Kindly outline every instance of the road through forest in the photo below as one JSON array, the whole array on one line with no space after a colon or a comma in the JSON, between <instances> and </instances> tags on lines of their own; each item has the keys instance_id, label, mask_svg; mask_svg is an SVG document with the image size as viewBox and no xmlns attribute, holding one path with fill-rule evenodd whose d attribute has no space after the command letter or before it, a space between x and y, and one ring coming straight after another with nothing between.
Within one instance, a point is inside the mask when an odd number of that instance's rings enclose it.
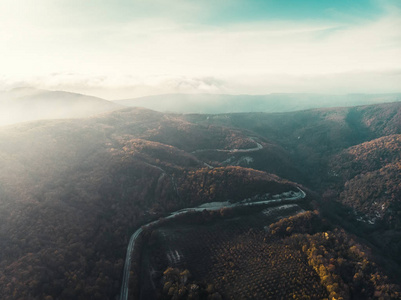
<instances>
[{"instance_id":1,"label":"road through forest","mask_svg":"<svg viewBox=\"0 0 401 300\"><path fill-rule=\"evenodd\" d=\"M271 199L253 202L249 202L243 201L238 203L222 202L218 202L206 203L196 207L182 209L172 213L164 219L169 219L181 214L196 211L201 211L205 210L210 211L219 210L223 208L229 208L265 204L284 201L292 201L305 198L307 194L299 188L299 192L295 192L291 193L289 192L281 194L284 197L276 197L275 199ZM129 288L128 290L132 255L136 240L142 232L144 228L157 224L160 220L156 220L145 225L140 228L132 234L127 248L126 257L123 273L123 279L121 287L120 300L128 300ZM227 150L221 149L207 149L197 150L191 153L197 153L205 151L214 151L232 153L241 153L254 152L263 149L263 145L255 141L254 138L250 138L257 146L253 148L243 149L231 149ZM159 167L151 165L161 171L163 177L167 173ZM214 168L210 166L206 164L209 168ZM293 197L286 197L291 196Z\"/></svg>"},{"instance_id":2,"label":"road through forest","mask_svg":"<svg viewBox=\"0 0 401 300\"><path fill-rule=\"evenodd\" d=\"M303 190L298 187L299 192L287 192L280 194L283 197L276 197L273 199L251 202L241 202L237 203L223 202L216 202L206 203L196 207L182 209L172 213L164 219L169 219L177 216L178 215L185 214L189 212L200 211L212 211L219 210L225 208L229 208L250 206L268 204L278 202L299 200L305 198L306 194ZM145 225L139 228L131 237L127 248L127 252L126 257L123 274L123 279L121 289L120 300L128 300L129 288L128 290L132 255L135 244L136 239L140 236L144 228L157 224L161 220L156 220Z\"/></svg>"}]
</instances>

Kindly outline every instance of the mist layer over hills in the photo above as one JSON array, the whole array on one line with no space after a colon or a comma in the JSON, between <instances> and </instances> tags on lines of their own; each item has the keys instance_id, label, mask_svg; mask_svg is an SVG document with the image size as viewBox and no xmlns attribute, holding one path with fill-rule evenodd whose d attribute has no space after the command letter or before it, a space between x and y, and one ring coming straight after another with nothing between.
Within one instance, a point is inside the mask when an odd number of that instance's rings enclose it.
<instances>
[{"instance_id":1,"label":"mist layer over hills","mask_svg":"<svg viewBox=\"0 0 401 300\"><path fill-rule=\"evenodd\" d=\"M217 114L222 113L253 112L285 112L309 109L323 107L345 107L370 104L401 101L401 94L359 94L337 95L311 94L280 94L258 95L235 95L213 94L167 94L115 101L116 103L129 106L143 107L162 112L193 113Z\"/></svg>"},{"instance_id":2,"label":"mist layer over hills","mask_svg":"<svg viewBox=\"0 0 401 300\"><path fill-rule=\"evenodd\" d=\"M162 112L187 113L204 113L213 114L247 112L286 112L324 107L344 107L397 101L401 100L401 94L359 94L337 95L300 94L239 95L209 94L169 94L122 100L110 101L96 97L63 91L51 91L32 88L17 88L12 90L0 92L0 126L35 120L48 119L62 119L86 117L127 107L142 107Z\"/></svg>"}]
</instances>

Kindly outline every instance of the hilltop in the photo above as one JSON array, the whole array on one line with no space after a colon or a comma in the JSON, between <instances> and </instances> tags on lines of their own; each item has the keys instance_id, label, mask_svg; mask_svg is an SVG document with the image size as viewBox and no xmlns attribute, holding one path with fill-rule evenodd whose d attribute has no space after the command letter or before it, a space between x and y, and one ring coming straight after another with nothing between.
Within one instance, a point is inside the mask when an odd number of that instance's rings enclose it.
<instances>
[{"instance_id":1,"label":"hilltop","mask_svg":"<svg viewBox=\"0 0 401 300\"><path fill-rule=\"evenodd\" d=\"M19 88L4 92L0 92L0 126L35 120L50 119L82 118L123 108L123 106L100 98L74 93L61 91L54 91L42 90L31 88Z\"/></svg>"}]
</instances>

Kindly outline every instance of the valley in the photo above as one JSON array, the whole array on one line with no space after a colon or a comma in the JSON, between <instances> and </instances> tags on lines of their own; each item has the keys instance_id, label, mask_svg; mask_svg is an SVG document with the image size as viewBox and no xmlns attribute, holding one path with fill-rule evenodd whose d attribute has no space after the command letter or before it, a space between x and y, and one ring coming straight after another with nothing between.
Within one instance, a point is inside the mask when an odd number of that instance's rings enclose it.
<instances>
[{"instance_id":1,"label":"valley","mask_svg":"<svg viewBox=\"0 0 401 300\"><path fill-rule=\"evenodd\" d=\"M351 299L378 298L399 299L400 236L399 163L401 125L401 103L390 103L348 108L325 108L284 113L190 114L161 113L141 108L125 108L81 119L43 120L0 127L0 194L0 293L5 299L124 299L129 295L121 290L121 283L140 294L138 279L143 281L145 296L152 281L158 288L153 291L168 299L175 289L190 283L197 285L201 294L230 299L236 292L249 298L262 299L267 292L270 297L321 297ZM131 264L124 266L130 238L141 226L158 223L135 242L143 256L133 255ZM194 259L204 250L194 249L207 240L207 258L214 261L209 273ZM274 290L263 278L281 278L293 274L301 283L285 282ZM186 269L194 276L182 286L174 279ZM147 268L154 268L157 263L157 281L145 276ZM259 270L245 286L243 276L253 269ZM198 241L191 240L199 228L205 228ZM182 265L175 251L186 254L187 260ZM235 267L225 264L221 257L230 257ZM280 203L283 198L293 201L296 207ZM231 279L235 286L226 285L220 276ZM229 233L236 220L240 220L241 226ZM271 268L278 261L289 268ZM252 203L268 206L264 208L246 207ZM164 240L162 232L175 237L171 240ZM309 295L299 285L311 286ZM165 295L163 282L171 284ZM127 270L131 271L129 279L122 279ZM285 290L291 290L292 294L280 294ZM187 218L187 208L193 208ZM186 212L180 216L171 212Z\"/></svg>"},{"instance_id":2,"label":"valley","mask_svg":"<svg viewBox=\"0 0 401 300\"><path fill-rule=\"evenodd\" d=\"M335 1L292 1L100 0L0 0L0 300L401 300L401 0Z\"/></svg>"}]
</instances>

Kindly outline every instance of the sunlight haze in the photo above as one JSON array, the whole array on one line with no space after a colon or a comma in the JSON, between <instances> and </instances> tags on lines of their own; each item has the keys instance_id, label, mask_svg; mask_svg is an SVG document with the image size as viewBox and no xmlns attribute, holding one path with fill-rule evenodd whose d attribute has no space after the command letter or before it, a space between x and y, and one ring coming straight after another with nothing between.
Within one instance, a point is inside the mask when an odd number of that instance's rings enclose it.
<instances>
[{"instance_id":1,"label":"sunlight haze","mask_svg":"<svg viewBox=\"0 0 401 300\"><path fill-rule=\"evenodd\" d=\"M399 1L301 1L202 1L134 1L23 0L17 1L5 0L0 3L0 54L0 89L6 90L15 87L28 86L47 89L79 92L114 100L124 98L166 93L198 93L263 94L275 92L374 93L400 92L401 72L401 14Z\"/></svg>"},{"instance_id":2,"label":"sunlight haze","mask_svg":"<svg viewBox=\"0 0 401 300\"><path fill-rule=\"evenodd\" d=\"M237 300L313 299L344 300L401 298L401 0L0 0L0 300Z\"/></svg>"}]
</instances>

